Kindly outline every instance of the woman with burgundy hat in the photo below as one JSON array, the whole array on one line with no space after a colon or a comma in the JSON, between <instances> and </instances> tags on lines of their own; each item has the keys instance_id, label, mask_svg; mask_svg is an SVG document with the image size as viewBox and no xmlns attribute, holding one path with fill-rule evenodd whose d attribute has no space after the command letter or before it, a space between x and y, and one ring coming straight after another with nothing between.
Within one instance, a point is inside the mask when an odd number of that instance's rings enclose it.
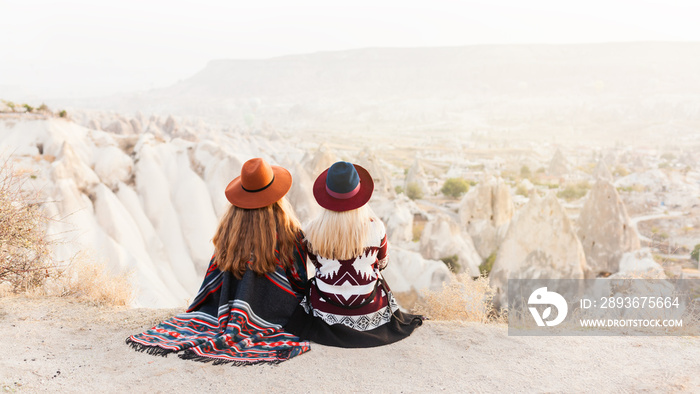
<instances>
[{"instance_id":1,"label":"woman with burgundy hat","mask_svg":"<svg viewBox=\"0 0 700 394\"><path fill-rule=\"evenodd\" d=\"M207 362L236 364L277 363L309 350L309 343L301 340L283 329L303 294L306 284L306 252L299 223L284 197L291 187L292 181L290 173L284 168L270 165L262 158L248 160L242 167L241 175L230 182L225 191L228 201L232 204L221 220L213 238L215 251L201 287L187 311L163 322L148 331L131 336L125 341L136 350L164 356L177 351L181 358Z\"/></svg>"},{"instance_id":2,"label":"woman with burgundy hat","mask_svg":"<svg viewBox=\"0 0 700 394\"><path fill-rule=\"evenodd\" d=\"M398 341L410 335L422 322L422 317L402 313L380 273L387 265L387 239L384 225L374 214L367 204L374 189L372 177L363 167L346 162L337 162L321 174L314 183L313 192L315 199L325 210L306 227L306 240L310 259L315 268L315 278L310 281L309 289L286 326L286 330L304 339L326 345L352 348L380 346Z\"/></svg>"}]
</instances>

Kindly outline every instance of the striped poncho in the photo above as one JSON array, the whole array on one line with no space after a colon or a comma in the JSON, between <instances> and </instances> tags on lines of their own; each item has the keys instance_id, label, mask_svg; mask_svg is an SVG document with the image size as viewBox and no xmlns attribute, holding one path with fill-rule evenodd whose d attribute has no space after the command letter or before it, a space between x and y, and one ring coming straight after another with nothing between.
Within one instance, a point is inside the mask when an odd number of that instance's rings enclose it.
<instances>
[{"instance_id":1,"label":"striped poncho","mask_svg":"<svg viewBox=\"0 0 700 394\"><path fill-rule=\"evenodd\" d=\"M142 333L127 337L126 342L136 350L163 356L177 351L180 358L208 362L244 365L263 363L278 363L310 350L309 343L283 330L285 324L297 305L306 284L306 250L298 243L295 249L295 259L290 268L284 269L279 263L276 272L260 275L248 269L240 280L232 274L219 270L214 256L211 261L202 285L193 302L185 313L179 314Z\"/></svg>"}]
</instances>

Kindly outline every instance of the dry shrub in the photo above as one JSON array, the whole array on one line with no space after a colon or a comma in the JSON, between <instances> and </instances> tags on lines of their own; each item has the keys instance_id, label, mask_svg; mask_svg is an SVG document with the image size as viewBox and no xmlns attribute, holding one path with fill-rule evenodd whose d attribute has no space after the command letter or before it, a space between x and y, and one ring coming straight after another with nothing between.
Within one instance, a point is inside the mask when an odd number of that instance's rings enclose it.
<instances>
[{"instance_id":1,"label":"dry shrub","mask_svg":"<svg viewBox=\"0 0 700 394\"><path fill-rule=\"evenodd\" d=\"M36 289L35 294L53 296L72 296L82 301L101 306L105 305L112 306L128 306L133 299L133 292L131 284L132 271L116 275L112 274L103 263L99 262L87 252L83 251L72 259L67 268L57 272L55 276L48 280L42 288Z\"/></svg>"},{"instance_id":2,"label":"dry shrub","mask_svg":"<svg viewBox=\"0 0 700 394\"><path fill-rule=\"evenodd\" d=\"M0 167L0 296L21 292L36 296L70 296L99 305L128 305L132 299L132 288L130 284L130 273L115 276L106 271L104 264L97 263L84 252L74 257L69 264L58 264L53 261L50 252L51 246L59 241L49 242L46 237L46 226L49 219L44 215L38 199L23 192L22 183L28 175L14 171L7 160Z\"/></svg>"},{"instance_id":3,"label":"dry shrub","mask_svg":"<svg viewBox=\"0 0 700 394\"><path fill-rule=\"evenodd\" d=\"M478 322L482 323L491 322L504 322L504 315L499 315L495 312L492 302L494 291L489 285L488 277L482 275L475 279L465 273L452 276L451 281L443 283L442 289L438 291L424 290L421 295L421 299L416 305L414 311L436 320L454 320Z\"/></svg>"},{"instance_id":4,"label":"dry shrub","mask_svg":"<svg viewBox=\"0 0 700 394\"><path fill-rule=\"evenodd\" d=\"M49 253L49 243L45 236L45 227L47 219L43 214L39 204L22 191L23 176L15 171L6 160L0 167L0 283L6 288L12 287L12 291L22 291L41 286L50 274Z\"/></svg>"}]
</instances>

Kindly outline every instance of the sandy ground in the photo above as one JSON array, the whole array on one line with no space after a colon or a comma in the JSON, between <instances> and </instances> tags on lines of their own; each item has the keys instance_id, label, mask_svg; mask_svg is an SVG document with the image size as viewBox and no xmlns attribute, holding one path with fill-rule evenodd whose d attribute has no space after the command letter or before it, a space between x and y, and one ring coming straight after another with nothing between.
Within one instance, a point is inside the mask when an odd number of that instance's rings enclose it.
<instances>
[{"instance_id":1,"label":"sandy ground","mask_svg":"<svg viewBox=\"0 0 700 394\"><path fill-rule=\"evenodd\" d=\"M97 307L65 299L35 299L13 296L0 299L0 345L3 351L0 361L0 389L4 392L89 392L166 392L179 391L202 392L240 391L265 392L354 392L377 391L387 392L454 391L479 392L651 392L700 391L700 337L508 337L506 325L428 321L409 338L394 345L369 349L341 349L312 344L312 351L280 364L237 367L182 360L173 355L164 358L136 352L123 343L129 334L138 332L173 314L177 310L118 309Z\"/></svg>"}]
</instances>

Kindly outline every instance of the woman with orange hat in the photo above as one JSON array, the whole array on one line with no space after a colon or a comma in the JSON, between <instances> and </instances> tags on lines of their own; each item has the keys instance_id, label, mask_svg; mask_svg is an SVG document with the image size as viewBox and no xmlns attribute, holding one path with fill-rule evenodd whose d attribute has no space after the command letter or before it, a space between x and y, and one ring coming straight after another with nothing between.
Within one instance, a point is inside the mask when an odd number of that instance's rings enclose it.
<instances>
[{"instance_id":1,"label":"woman with orange hat","mask_svg":"<svg viewBox=\"0 0 700 394\"><path fill-rule=\"evenodd\" d=\"M363 167L346 162L337 162L321 174L314 183L313 192L315 199L325 210L306 227L306 240L310 259L315 268L315 278L310 281L309 289L286 326L286 330L302 338L326 345L344 347L372 347L393 343L410 335L422 322L422 317L401 312L391 292L380 273L388 265L387 240L384 224L374 214L367 204L374 189L372 177Z\"/></svg>"},{"instance_id":2,"label":"woman with orange hat","mask_svg":"<svg viewBox=\"0 0 700 394\"><path fill-rule=\"evenodd\" d=\"M284 197L291 187L292 177L285 168L269 165L264 159L254 158L243 164L240 176L232 180L224 192L231 205L221 220L213 238L215 252L200 289L187 311L163 322L148 331L131 336L125 341L136 350L164 356L177 351L180 358L236 364L277 363L309 350L309 344L282 329L298 304L306 285L306 250L302 242L303 236L297 219Z\"/></svg>"}]
</instances>

